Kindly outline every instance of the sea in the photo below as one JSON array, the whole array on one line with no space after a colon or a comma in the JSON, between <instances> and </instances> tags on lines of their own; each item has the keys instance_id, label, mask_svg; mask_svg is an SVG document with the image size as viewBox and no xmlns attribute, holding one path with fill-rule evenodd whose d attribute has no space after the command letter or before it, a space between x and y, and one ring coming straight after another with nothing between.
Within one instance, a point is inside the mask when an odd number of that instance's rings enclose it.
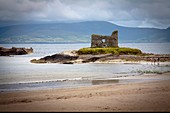
<instances>
[{"instance_id":1,"label":"sea","mask_svg":"<svg viewBox=\"0 0 170 113\"><path fill-rule=\"evenodd\" d=\"M53 88L68 88L88 86L94 85L122 83L119 78L129 76L141 76L143 72L157 72L161 73L165 72L170 71L170 67L169 64L163 65L158 65L151 63L144 63L146 64L140 63L110 63L106 64L102 63L95 63L73 64L60 64L56 63L34 64L29 61L33 59L38 59L46 56L51 55L65 51L73 50L77 50L86 47L90 47L90 43L73 43L71 44L0 44L0 46L9 48L14 47L23 47L28 48L32 47L35 51L33 53L25 55L3 56L0 57L0 92L13 91L33 90ZM170 43L120 43L118 47L126 47L137 48L141 50L146 53L163 54L170 54ZM126 82L132 82L131 80Z\"/></svg>"}]
</instances>

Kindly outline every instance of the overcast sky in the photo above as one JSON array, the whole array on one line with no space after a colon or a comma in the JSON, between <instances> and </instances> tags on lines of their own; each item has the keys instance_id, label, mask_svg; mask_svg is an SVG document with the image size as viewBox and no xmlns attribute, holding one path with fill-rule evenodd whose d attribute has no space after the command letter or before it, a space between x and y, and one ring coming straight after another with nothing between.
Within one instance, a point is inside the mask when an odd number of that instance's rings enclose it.
<instances>
[{"instance_id":1,"label":"overcast sky","mask_svg":"<svg viewBox=\"0 0 170 113\"><path fill-rule=\"evenodd\" d=\"M0 22L7 21L20 21L24 22L25 21L30 22L34 21L43 22L43 21L47 22L56 21L62 22L85 21L97 20L104 21L108 21L114 23L118 25L134 27L147 27L166 28L170 26L170 0L0 0Z\"/></svg>"}]
</instances>

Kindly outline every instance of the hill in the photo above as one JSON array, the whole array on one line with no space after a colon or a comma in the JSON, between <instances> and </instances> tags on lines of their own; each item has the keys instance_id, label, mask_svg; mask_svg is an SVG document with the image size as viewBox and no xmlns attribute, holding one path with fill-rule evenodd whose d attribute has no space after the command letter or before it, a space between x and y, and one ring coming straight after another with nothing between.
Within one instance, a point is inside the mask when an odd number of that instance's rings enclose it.
<instances>
[{"instance_id":1,"label":"hill","mask_svg":"<svg viewBox=\"0 0 170 113\"><path fill-rule=\"evenodd\" d=\"M91 34L111 35L112 31L117 30L119 31L119 42L148 42L152 43L159 42L157 43L166 42L170 42L170 37L169 39L170 33L170 27L166 29L146 28L136 28L119 26L108 22L102 21L85 21L87 22L67 23L60 23L40 24L34 24L16 25L1 27L0 28L0 43L51 43L72 42L90 42L91 40Z\"/></svg>"}]
</instances>

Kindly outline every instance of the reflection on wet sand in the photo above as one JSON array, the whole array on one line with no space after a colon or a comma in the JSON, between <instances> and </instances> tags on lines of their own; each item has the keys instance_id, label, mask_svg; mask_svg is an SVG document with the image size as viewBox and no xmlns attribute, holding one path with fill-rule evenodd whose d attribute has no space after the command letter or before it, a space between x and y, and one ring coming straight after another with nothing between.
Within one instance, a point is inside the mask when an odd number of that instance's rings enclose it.
<instances>
[{"instance_id":1,"label":"reflection on wet sand","mask_svg":"<svg viewBox=\"0 0 170 113\"><path fill-rule=\"evenodd\" d=\"M107 84L115 83L119 83L119 80L117 79L113 79L115 80L112 79L110 80L92 80L92 85Z\"/></svg>"}]
</instances>

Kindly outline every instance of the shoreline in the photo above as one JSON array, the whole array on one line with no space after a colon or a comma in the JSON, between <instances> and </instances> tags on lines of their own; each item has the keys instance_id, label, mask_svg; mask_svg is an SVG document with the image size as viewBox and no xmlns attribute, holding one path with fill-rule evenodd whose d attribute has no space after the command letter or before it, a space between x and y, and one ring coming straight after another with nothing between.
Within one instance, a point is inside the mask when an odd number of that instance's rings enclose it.
<instances>
[{"instance_id":1,"label":"shoreline","mask_svg":"<svg viewBox=\"0 0 170 113\"><path fill-rule=\"evenodd\" d=\"M122 54L124 53L120 54L114 54L110 53L100 54L99 53L93 54L88 53L88 49L87 52L87 54L80 54L79 51L75 50L72 50L68 51L64 51L60 53L57 53L52 55L46 56L42 58L38 59L33 59L29 61L32 63L51 63L68 64L74 64L91 63L135 63L146 62L150 62L155 64L156 63L166 62L170 62L170 54L160 54L142 53L142 52L139 54Z\"/></svg>"},{"instance_id":2,"label":"shoreline","mask_svg":"<svg viewBox=\"0 0 170 113\"><path fill-rule=\"evenodd\" d=\"M169 87L170 81L170 73L165 73L161 74L145 74L141 76L135 76L123 77L120 79L133 80L138 80L142 82L136 82L118 83L88 86L71 88L49 89L40 90L34 91L25 91L5 92L1 92L0 95L1 100L0 101L0 111L57 111L170 111L170 85ZM147 81L141 81L146 79Z\"/></svg>"},{"instance_id":3,"label":"shoreline","mask_svg":"<svg viewBox=\"0 0 170 113\"><path fill-rule=\"evenodd\" d=\"M94 63L98 64L97 63L109 64L113 63L114 64L144 64L157 65L170 65L170 62L169 61L161 62L154 62L156 63L149 61L126 61L121 59L117 59L115 60L101 61L89 62L92 63L96 64Z\"/></svg>"},{"instance_id":4,"label":"shoreline","mask_svg":"<svg viewBox=\"0 0 170 113\"><path fill-rule=\"evenodd\" d=\"M26 82L12 83L0 84L0 92L13 92L18 91L16 92L25 91L30 91L52 89L61 89L74 88L89 87L97 85L101 85L118 84L135 83L151 81L153 81L162 80L158 77L155 78L155 74L156 76L161 75L165 75L169 74L170 76L170 72L169 71L165 72L154 72L154 71L152 72L130 73L114 73L115 77L105 78L97 78L91 79L80 77L82 78L70 78L53 80L37 81ZM150 78L144 78L148 76L149 74Z\"/></svg>"}]
</instances>

